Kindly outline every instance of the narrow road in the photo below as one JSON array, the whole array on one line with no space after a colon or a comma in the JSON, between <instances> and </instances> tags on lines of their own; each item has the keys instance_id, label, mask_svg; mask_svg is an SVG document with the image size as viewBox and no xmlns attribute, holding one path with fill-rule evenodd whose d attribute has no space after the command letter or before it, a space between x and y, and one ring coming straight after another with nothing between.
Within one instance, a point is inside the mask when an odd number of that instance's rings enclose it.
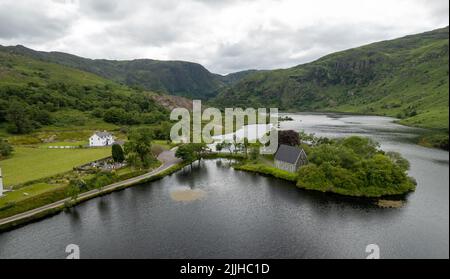
<instances>
[{"instance_id":1,"label":"narrow road","mask_svg":"<svg viewBox=\"0 0 450 279\"><path fill-rule=\"evenodd\" d=\"M79 199L91 198L97 196L102 193L113 191L118 188L128 185L133 184L158 174L176 164L182 161L175 157L175 149L171 149L173 150L164 151L159 155L157 159L163 163L160 167L148 173L119 182L111 184L102 188L100 191L96 189L85 192L79 195L78 198ZM70 201L72 198L68 198L37 208L9 217L0 220L0 226L13 222L18 221L24 218L32 217L33 215L41 213L64 205L66 201Z\"/></svg>"}]
</instances>

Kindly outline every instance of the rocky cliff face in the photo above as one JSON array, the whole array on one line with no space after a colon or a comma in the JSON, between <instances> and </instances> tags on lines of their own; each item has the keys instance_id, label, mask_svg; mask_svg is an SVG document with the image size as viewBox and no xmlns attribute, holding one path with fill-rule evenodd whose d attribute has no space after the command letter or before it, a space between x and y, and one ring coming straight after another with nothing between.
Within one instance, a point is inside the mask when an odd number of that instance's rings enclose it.
<instances>
[{"instance_id":1,"label":"rocky cliff face","mask_svg":"<svg viewBox=\"0 0 450 279\"><path fill-rule=\"evenodd\" d=\"M158 104L166 108L171 111L175 108L185 108L189 110L192 110L192 100L182 97L178 96L162 95L156 95L156 94L151 97L158 103Z\"/></svg>"}]
</instances>

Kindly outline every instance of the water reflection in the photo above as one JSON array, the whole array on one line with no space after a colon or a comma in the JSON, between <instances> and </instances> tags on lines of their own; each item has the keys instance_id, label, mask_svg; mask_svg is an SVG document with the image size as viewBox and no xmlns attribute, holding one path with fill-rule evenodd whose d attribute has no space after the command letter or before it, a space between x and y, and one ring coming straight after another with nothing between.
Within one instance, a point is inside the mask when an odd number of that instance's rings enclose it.
<instances>
[{"instance_id":1,"label":"water reflection","mask_svg":"<svg viewBox=\"0 0 450 279\"><path fill-rule=\"evenodd\" d=\"M77 211L76 207L72 207L72 208L66 210L65 212L68 217L70 221L71 225L76 226L81 225L80 216L79 212Z\"/></svg>"},{"instance_id":2,"label":"water reflection","mask_svg":"<svg viewBox=\"0 0 450 279\"><path fill-rule=\"evenodd\" d=\"M102 197L100 197L97 202L97 204L98 212L102 215L108 215L110 212L110 204Z\"/></svg>"}]
</instances>

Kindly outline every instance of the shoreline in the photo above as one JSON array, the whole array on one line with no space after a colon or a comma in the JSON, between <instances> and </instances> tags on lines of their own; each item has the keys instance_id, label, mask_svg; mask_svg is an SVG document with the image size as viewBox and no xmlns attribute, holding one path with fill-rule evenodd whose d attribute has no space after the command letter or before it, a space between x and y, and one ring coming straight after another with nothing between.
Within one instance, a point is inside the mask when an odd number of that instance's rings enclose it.
<instances>
[{"instance_id":1,"label":"shoreline","mask_svg":"<svg viewBox=\"0 0 450 279\"><path fill-rule=\"evenodd\" d=\"M171 162L162 165L157 169L142 175L132 178L114 183L104 187L100 190L94 189L87 192L81 193L79 197L75 200L71 200L71 198L66 198L53 203L14 215L0 220L0 233L13 230L31 223L36 222L60 213L65 210L69 209L89 200L131 187L154 181L159 180L176 172L191 164L196 161L190 162ZM376 203L381 199L386 199L404 197L411 192L400 194L379 196L375 197L367 196L348 195L332 192L326 192L297 186L293 180L282 176L278 176L271 173L266 173L253 170L249 170L235 166L231 166L234 170L247 172L258 175L271 177L289 182L295 187L301 190L319 192L325 194L336 195L343 198L357 198ZM246 159L240 154L218 153L208 153L200 159L208 160L221 159L239 160ZM70 207L67 207L67 202L71 203Z\"/></svg>"},{"instance_id":2,"label":"shoreline","mask_svg":"<svg viewBox=\"0 0 450 279\"><path fill-rule=\"evenodd\" d=\"M94 189L80 194L76 200L72 200L71 198L66 198L53 203L49 204L30 210L2 219L0 219L0 232L9 231L16 228L45 218L59 213L68 208L66 203L71 202L71 207L75 206L89 200L134 186L164 178L164 177L172 174L188 165L190 163L182 162L169 162L162 165L158 168L145 174L108 185L104 187L100 190Z\"/></svg>"},{"instance_id":3,"label":"shoreline","mask_svg":"<svg viewBox=\"0 0 450 279\"><path fill-rule=\"evenodd\" d=\"M341 111L325 110L296 112L287 110L278 113L281 115L288 115L311 114L317 114L315 115L327 114L332 115L332 114L344 116L373 116L390 118L392 119L392 123L397 124L402 126L419 130L422 130L422 133L416 134L412 143L423 147L432 148L445 151L449 151L448 147L443 147L438 143L433 140L433 137L445 135L448 135L448 129L442 128L435 128L423 126L411 125L401 122L405 119L399 119L394 116L377 114L375 113L367 113L351 112Z\"/></svg>"},{"instance_id":4,"label":"shoreline","mask_svg":"<svg viewBox=\"0 0 450 279\"><path fill-rule=\"evenodd\" d=\"M295 187L302 190L308 191L312 191L325 194L335 195L344 198L354 198L363 199L369 201L371 200L376 201L380 200L404 197L415 191L413 190L403 193L391 194L370 196L366 195L356 195L345 194L333 191L322 191L317 189L309 188L297 185L296 181L287 176L291 173L286 173L286 176L281 175L277 175L269 171L265 172L259 171L252 168L250 169L244 166L233 166L233 169L244 172L256 174L258 175L270 177L282 180L291 183Z\"/></svg>"},{"instance_id":5,"label":"shoreline","mask_svg":"<svg viewBox=\"0 0 450 279\"><path fill-rule=\"evenodd\" d=\"M7 231L45 218L59 213L67 209L89 200L134 186L161 179L176 172L193 163L194 161L190 162L175 160L168 160L156 169L147 173L131 178L108 185L99 190L95 189L82 193L74 201L70 197L55 202L8 217L0 219L0 232ZM396 198L408 195L411 191L404 193L400 193L389 195L374 196L345 194L332 191L322 191L298 186L295 180L292 173L284 173L280 172L278 175L271 170L263 172L252 168L250 169L237 165L230 166L235 170L253 173L259 175L272 177L293 183L296 188L308 191L312 191L335 195L345 198L345 197L356 198L375 201L385 198ZM227 159L240 161L245 159L244 154L225 153L213 152L204 155L201 159L209 160L218 159ZM66 205L70 202L70 206Z\"/></svg>"}]
</instances>

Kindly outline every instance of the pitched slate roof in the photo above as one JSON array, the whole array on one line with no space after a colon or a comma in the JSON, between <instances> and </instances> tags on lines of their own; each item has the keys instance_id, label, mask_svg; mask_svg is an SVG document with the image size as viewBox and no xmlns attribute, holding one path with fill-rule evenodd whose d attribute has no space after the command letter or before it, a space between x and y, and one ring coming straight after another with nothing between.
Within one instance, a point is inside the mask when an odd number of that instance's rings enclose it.
<instances>
[{"instance_id":1,"label":"pitched slate roof","mask_svg":"<svg viewBox=\"0 0 450 279\"><path fill-rule=\"evenodd\" d=\"M300 156L301 156L302 150L301 148L285 145L280 145L275 155L275 160L286 162L291 164L295 164Z\"/></svg>"},{"instance_id":2,"label":"pitched slate roof","mask_svg":"<svg viewBox=\"0 0 450 279\"><path fill-rule=\"evenodd\" d=\"M107 132L97 132L94 134L101 138L109 137L113 135Z\"/></svg>"}]
</instances>

